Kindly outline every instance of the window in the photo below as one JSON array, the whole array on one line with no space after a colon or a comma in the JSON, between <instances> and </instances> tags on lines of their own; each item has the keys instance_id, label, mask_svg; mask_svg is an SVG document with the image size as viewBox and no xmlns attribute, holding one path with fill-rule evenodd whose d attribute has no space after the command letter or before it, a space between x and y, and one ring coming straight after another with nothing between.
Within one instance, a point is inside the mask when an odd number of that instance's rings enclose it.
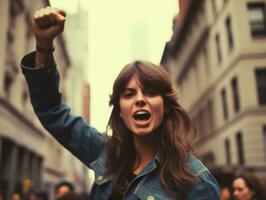
<instances>
[{"instance_id":1,"label":"window","mask_svg":"<svg viewBox=\"0 0 266 200\"><path fill-rule=\"evenodd\" d=\"M232 29L231 18L230 17L227 17L225 22L226 26L226 31L227 33L228 45L230 51L233 47L234 45L233 35L232 33Z\"/></svg>"},{"instance_id":2,"label":"window","mask_svg":"<svg viewBox=\"0 0 266 200\"><path fill-rule=\"evenodd\" d=\"M225 144L226 158L226 162L227 164L231 164L231 147L229 139L226 139L224 144Z\"/></svg>"},{"instance_id":3,"label":"window","mask_svg":"<svg viewBox=\"0 0 266 200\"><path fill-rule=\"evenodd\" d=\"M263 130L263 136L264 150L264 158L266 161L266 125L264 125Z\"/></svg>"},{"instance_id":4,"label":"window","mask_svg":"<svg viewBox=\"0 0 266 200\"><path fill-rule=\"evenodd\" d=\"M9 97L10 90L13 80L12 75L7 71L6 70L4 77L4 89L7 97Z\"/></svg>"},{"instance_id":5,"label":"window","mask_svg":"<svg viewBox=\"0 0 266 200\"><path fill-rule=\"evenodd\" d=\"M253 4L248 4L249 23L250 23L251 32L253 36L257 36L266 35L266 22L265 11L266 11L265 7L265 3L255 3Z\"/></svg>"},{"instance_id":6,"label":"window","mask_svg":"<svg viewBox=\"0 0 266 200\"><path fill-rule=\"evenodd\" d=\"M244 156L243 140L243 136L241 132L238 132L236 135L236 142L237 150L238 160L239 164L243 165L245 163Z\"/></svg>"},{"instance_id":7,"label":"window","mask_svg":"<svg viewBox=\"0 0 266 200\"><path fill-rule=\"evenodd\" d=\"M208 102L207 107L208 116L209 124L209 130L211 133L214 129L214 121L215 123L214 115L213 100L210 99Z\"/></svg>"},{"instance_id":8,"label":"window","mask_svg":"<svg viewBox=\"0 0 266 200\"><path fill-rule=\"evenodd\" d=\"M6 177L10 176L11 171L10 167L12 163L12 158L15 162L14 155L11 154L15 152L11 150L15 149L14 148L14 143L7 139L2 139L2 152L0 166L0 177Z\"/></svg>"},{"instance_id":9,"label":"window","mask_svg":"<svg viewBox=\"0 0 266 200\"><path fill-rule=\"evenodd\" d=\"M222 61L221 46L220 41L220 37L217 33L215 37L216 47L217 58L219 65Z\"/></svg>"},{"instance_id":10,"label":"window","mask_svg":"<svg viewBox=\"0 0 266 200\"><path fill-rule=\"evenodd\" d=\"M235 76L231 81L232 94L233 98L233 102L234 110L235 112L239 112L240 108L239 94L238 89L238 80Z\"/></svg>"},{"instance_id":11,"label":"window","mask_svg":"<svg viewBox=\"0 0 266 200\"><path fill-rule=\"evenodd\" d=\"M24 88L23 92L22 93L22 101L24 105L25 105L27 101L29 96L27 88Z\"/></svg>"},{"instance_id":12,"label":"window","mask_svg":"<svg viewBox=\"0 0 266 200\"><path fill-rule=\"evenodd\" d=\"M200 138L198 139L200 139L204 138L205 134L206 129L205 131L204 126L204 111L202 110L200 110L197 116L197 130L199 134L198 134Z\"/></svg>"},{"instance_id":13,"label":"window","mask_svg":"<svg viewBox=\"0 0 266 200\"><path fill-rule=\"evenodd\" d=\"M266 105L266 68L264 69L256 69L255 73L256 73L257 89L259 104L262 105Z\"/></svg>"},{"instance_id":14,"label":"window","mask_svg":"<svg viewBox=\"0 0 266 200\"><path fill-rule=\"evenodd\" d=\"M223 115L225 121L228 117L228 113L227 98L226 91L227 90L223 89L221 91L221 99L222 101Z\"/></svg>"},{"instance_id":15,"label":"window","mask_svg":"<svg viewBox=\"0 0 266 200\"><path fill-rule=\"evenodd\" d=\"M204 63L206 71L206 77L208 78L210 74L210 69L208 55L208 51L206 45L203 50L204 59Z\"/></svg>"}]
</instances>

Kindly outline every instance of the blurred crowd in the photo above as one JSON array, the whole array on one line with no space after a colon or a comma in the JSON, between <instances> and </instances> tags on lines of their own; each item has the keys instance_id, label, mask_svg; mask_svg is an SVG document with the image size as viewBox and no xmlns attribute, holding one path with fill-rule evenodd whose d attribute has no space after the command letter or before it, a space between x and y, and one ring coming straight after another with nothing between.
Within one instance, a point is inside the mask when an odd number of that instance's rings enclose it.
<instances>
[{"instance_id":1,"label":"blurred crowd","mask_svg":"<svg viewBox=\"0 0 266 200\"><path fill-rule=\"evenodd\" d=\"M54 200L87 200L89 199L89 195L86 193L77 193L73 184L67 181L63 181L59 183L54 187ZM27 194L26 195L16 191L17 192L13 192L8 199L4 191L0 191L0 200L48 200L50 199L48 194L47 192L43 192L31 191Z\"/></svg>"},{"instance_id":2,"label":"blurred crowd","mask_svg":"<svg viewBox=\"0 0 266 200\"><path fill-rule=\"evenodd\" d=\"M256 176L250 173L240 173L234 177L230 184L224 184L220 185L221 196L221 200L266 200L265 190L266 189L260 181ZM81 194L76 192L73 184L66 181L62 181L55 186L54 191L54 200L89 200L89 194ZM16 192L12 193L9 199L5 195L4 191L0 191L0 200L49 200L48 194L45 192L37 192L33 191L29 192L26 196L21 194L22 193Z\"/></svg>"}]
</instances>

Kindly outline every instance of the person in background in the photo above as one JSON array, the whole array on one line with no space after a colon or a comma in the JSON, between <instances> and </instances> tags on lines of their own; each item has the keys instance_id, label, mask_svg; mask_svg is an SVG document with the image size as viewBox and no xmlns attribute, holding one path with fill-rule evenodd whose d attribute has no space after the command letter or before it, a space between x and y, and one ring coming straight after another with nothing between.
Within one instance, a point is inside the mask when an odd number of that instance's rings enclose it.
<instances>
[{"instance_id":1,"label":"person in background","mask_svg":"<svg viewBox=\"0 0 266 200\"><path fill-rule=\"evenodd\" d=\"M17 192L13 192L11 195L10 200L22 200L21 194Z\"/></svg>"},{"instance_id":2,"label":"person in background","mask_svg":"<svg viewBox=\"0 0 266 200\"><path fill-rule=\"evenodd\" d=\"M69 192L71 193L68 193L58 199L59 200L89 200L87 199L83 199L81 195L75 193Z\"/></svg>"},{"instance_id":3,"label":"person in background","mask_svg":"<svg viewBox=\"0 0 266 200\"><path fill-rule=\"evenodd\" d=\"M71 183L67 181L61 181L63 182L58 182L60 183L56 184L55 188L54 192L55 190L55 199L58 199L65 195L69 193L73 193L75 190L74 185Z\"/></svg>"},{"instance_id":4,"label":"person in background","mask_svg":"<svg viewBox=\"0 0 266 200\"><path fill-rule=\"evenodd\" d=\"M0 190L0 200L6 200L6 197L5 192L4 192Z\"/></svg>"},{"instance_id":5,"label":"person in background","mask_svg":"<svg viewBox=\"0 0 266 200\"><path fill-rule=\"evenodd\" d=\"M221 186L223 187L220 187L221 195L221 200L231 200L231 193L229 188L225 186Z\"/></svg>"},{"instance_id":6,"label":"person in background","mask_svg":"<svg viewBox=\"0 0 266 200\"><path fill-rule=\"evenodd\" d=\"M266 200L265 192L261 183L256 176L253 175L249 173L244 173L237 175L234 179L232 184L233 190L233 195L235 199L236 200Z\"/></svg>"},{"instance_id":7,"label":"person in background","mask_svg":"<svg viewBox=\"0 0 266 200\"><path fill-rule=\"evenodd\" d=\"M119 74L114 83L109 103L113 107L108 126L112 131L111 137L101 133L86 123L82 118L70 114L70 108L63 104L59 87L59 76L53 55L54 47L54 38L63 32L66 13L60 9L48 7L38 10L34 15L34 34L36 41L36 51L25 56L20 63L28 84L32 104L35 112L44 127L67 149L95 172L96 179L90 195L90 200L128 200L145 199L152 200L156 199L171 200L197 200L201 199L212 200L220 200L219 188L217 182L206 167L192 152L192 143L195 137L195 133L191 119L188 114L178 102L178 92L166 71L162 68L148 61L137 60L126 65Z\"/></svg>"},{"instance_id":8,"label":"person in background","mask_svg":"<svg viewBox=\"0 0 266 200\"><path fill-rule=\"evenodd\" d=\"M37 192L31 191L28 196L28 200L39 200L38 197L38 196Z\"/></svg>"},{"instance_id":9,"label":"person in background","mask_svg":"<svg viewBox=\"0 0 266 200\"><path fill-rule=\"evenodd\" d=\"M48 200L48 196L47 192L43 191L41 191L37 193L38 200Z\"/></svg>"}]
</instances>

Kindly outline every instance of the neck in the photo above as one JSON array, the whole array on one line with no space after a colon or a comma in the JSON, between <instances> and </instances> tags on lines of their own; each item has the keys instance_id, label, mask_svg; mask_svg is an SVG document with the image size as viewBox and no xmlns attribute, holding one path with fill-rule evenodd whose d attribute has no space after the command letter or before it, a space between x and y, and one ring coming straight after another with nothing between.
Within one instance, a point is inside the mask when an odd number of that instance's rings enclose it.
<instances>
[{"instance_id":1,"label":"neck","mask_svg":"<svg viewBox=\"0 0 266 200\"><path fill-rule=\"evenodd\" d=\"M140 173L144 168L155 156L157 151L158 143L158 138L157 134L150 134L152 135L142 136L134 136L134 143L136 152L138 156L136 161L134 167L133 171L136 175Z\"/></svg>"}]
</instances>

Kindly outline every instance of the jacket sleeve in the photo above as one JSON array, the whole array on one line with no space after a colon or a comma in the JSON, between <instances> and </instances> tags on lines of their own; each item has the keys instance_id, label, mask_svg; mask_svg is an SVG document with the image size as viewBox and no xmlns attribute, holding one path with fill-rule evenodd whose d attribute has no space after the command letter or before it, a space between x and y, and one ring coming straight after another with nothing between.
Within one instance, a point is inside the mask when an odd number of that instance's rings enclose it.
<instances>
[{"instance_id":1,"label":"jacket sleeve","mask_svg":"<svg viewBox=\"0 0 266 200\"><path fill-rule=\"evenodd\" d=\"M106 137L101 134L95 129L91 127L80 117L72 115L71 116L69 107L61 103L61 94L59 91L59 75L53 60L44 67L39 69L35 69L35 51L22 58L21 65L22 71L25 76L28 85L32 106L37 116L44 127L46 129L65 147L73 154L81 160L84 164L88 165L98 158L105 148L106 141Z\"/></svg>"},{"instance_id":2,"label":"jacket sleeve","mask_svg":"<svg viewBox=\"0 0 266 200\"><path fill-rule=\"evenodd\" d=\"M199 200L220 200L221 198L218 183L210 173L209 171L204 171L206 172L202 172L199 176L198 182L197 182L192 190L189 194L189 198L187 199L192 200L196 199Z\"/></svg>"},{"instance_id":3,"label":"jacket sleeve","mask_svg":"<svg viewBox=\"0 0 266 200\"><path fill-rule=\"evenodd\" d=\"M197 177L195 182L188 195L188 199L191 200L197 199L198 200L221 200L219 186L216 180L204 164L197 158L192 154L190 154L189 159L189 167L192 173Z\"/></svg>"}]
</instances>

